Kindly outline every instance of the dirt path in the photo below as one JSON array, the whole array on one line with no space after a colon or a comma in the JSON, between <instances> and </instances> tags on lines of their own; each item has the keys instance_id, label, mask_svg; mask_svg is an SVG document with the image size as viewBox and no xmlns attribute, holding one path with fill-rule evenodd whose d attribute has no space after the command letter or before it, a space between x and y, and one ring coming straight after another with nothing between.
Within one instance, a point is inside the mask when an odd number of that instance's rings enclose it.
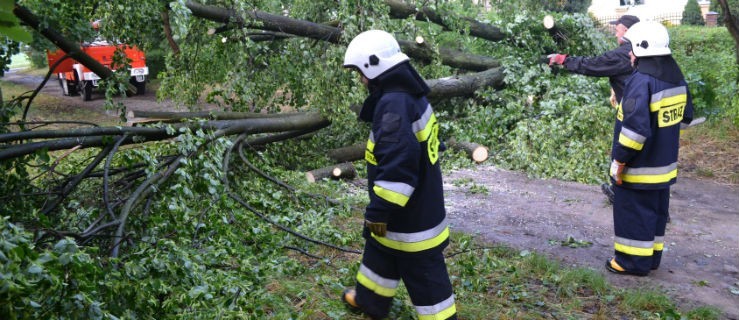
<instances>
[{"instance_id":1,"label":"dirt path","mask_svg":"<svg viewBox=\"0 0 739 320\"><path fill-rule=\"evenodd\" d=\"M92 112L103 114L117 119L115 112L102 110L105 102L105 97L103 91L94 90L90 101L82 101L81 96L63 96L60 86L57 80L52 76L39 93L55 97L61 99L65 105L83 108ZM124 103L129 111L133 110L138 111L189 111L184 107L179 107L170 101L157 101L155 90L148 90L144 95L137 95L115 100ZM30 90L34 90L43 80L43 76L25 74L22 70L9 70L0 80L6 81L25 86Z\"/></svg>"},{"instance_id":2,"label":"dirt path","mask_svg":"<svg viewBox=\"0 0 739 320\"><path fill-rule=\"evenodd\" d=\"M683 177L673 188L670 211L672 218L666 234L666 247L661 268L646 277L619 276L606 272L603 266L606 259L613 255L612 209L607 203L598 186L551 180L530 179L521 173L507 171L488 166L480 166L473 170L461 170L445 175L445 196L449 217L455 229L475 234L483 240L504 244L516 248L541 252L558 259L568 265L588 267L602 271L615 286L638 288L663 288L681 304L694 305L713 305L724 311L725 319L739 319L739 296L730 290L739 290L739 187L722 185ZM50 81L41 92L62 99L67 104L112 117L117 115L102 110L104 99L101 93L94 93L92 101L85 102L79 97L63 97L57 82ZM135 96L122 100L129 110L170 111L187 111L168 102L158 102L152 89L143 96ZM33 90L41 81L41 77L10 72L0 79L25 85ZM556 244L569 236L576 240L593 242L591 247L570 248ZM484 188L486 193L474 192Z\"/></svg>"},{"instance_id":3,"label":"dirt path","mask_svg":"<svg viewBox=\"0 0 739 320\"><path fill-rule=\"evenodd\" d=\"M613 285L620 287L643 288L662 288L680 304L693 305L713 305L723 310L725 319L739 319L739 295L731 290L739 290L739 187L723 185L682 177L672 188L670 210L672 219L665 236L665 250L661 268L646 277L621 276L607 272L604 267L605 261L613 255L613 232L612 207L608 204L599 187L563 181L530 179L521 173L508 171L489 166L481 166L476 169L456 171L445 176L445 194L447 211L454 229L472 233L487 241L502 243L515 248L540 252L562 261L567 265L593 268L602 272ZM593 246L573 248L560 245L569 236L579 241L591 241Z\"/></svg>"}]
</instances>

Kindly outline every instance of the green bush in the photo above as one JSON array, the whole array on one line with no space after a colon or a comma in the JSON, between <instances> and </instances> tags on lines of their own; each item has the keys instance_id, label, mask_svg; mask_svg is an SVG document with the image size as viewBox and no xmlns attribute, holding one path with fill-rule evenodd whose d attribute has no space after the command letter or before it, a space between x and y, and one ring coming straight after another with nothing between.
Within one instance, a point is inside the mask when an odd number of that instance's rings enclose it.
<instances>
[{"instance_id":1,"label":"green bush","mask_svg":"<svg viewBox=\"0 0 739 320\"><path fill-rule=\"evenodd\" d=\"M739 79L739 68L736 63L734 53L734 42L727 30L723 27L712 28L689 26L669 27L671 41L670 46L674 57L678 62L686 77L694 102L697 115L721 117L732 119L734 123L739 124L739 102L736 97L737 87L736 79Z\"/></svg>"},{"instance_id":2,"label":"green bush","mask_svg":"<svg viewBox=\"0 0 739 320\"><path fill-rule=\"evenodd\" d=\"M705 20L704 20L699 6L697 0L688 0L682 14L681 25L705 25Z\"/></svg>"}]
</instances>

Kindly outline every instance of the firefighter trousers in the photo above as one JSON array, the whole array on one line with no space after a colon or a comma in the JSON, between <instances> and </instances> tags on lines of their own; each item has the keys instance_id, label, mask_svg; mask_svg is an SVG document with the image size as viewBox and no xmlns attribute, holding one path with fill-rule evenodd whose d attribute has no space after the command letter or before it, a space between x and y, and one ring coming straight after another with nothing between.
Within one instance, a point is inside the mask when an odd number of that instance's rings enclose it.
<instances>
[{"instance_id":1,"label":"firefighter trousers","mask_svg":"<svg viewBox=\"0 0 739 320\"><path fill-rule=\"evenodd\" d=\"M434 320L457 319L455 299L442 251L420 257L401 257L389 254L366 242L360 267L357 275L356 302L363 311L374 319L381 319L387 317L399 283L402 279L418 315L418 320Z\"/></svg>"},{"instance_id":2,"label":"firefighter trousers","mask_svg":"<svg viewBox=\"0 0 739 320\"><path fill-rule=\"evenodd\" d=\"M669 197L669 188L653 190L641 190L625 188L618 186L614 186L615 196L613 207L613 213L615 237L614 245L616 262L624 269L633 273L645 275L659 267L664 246L664 237L668 217Z\"/></svg>"}]
</instances>

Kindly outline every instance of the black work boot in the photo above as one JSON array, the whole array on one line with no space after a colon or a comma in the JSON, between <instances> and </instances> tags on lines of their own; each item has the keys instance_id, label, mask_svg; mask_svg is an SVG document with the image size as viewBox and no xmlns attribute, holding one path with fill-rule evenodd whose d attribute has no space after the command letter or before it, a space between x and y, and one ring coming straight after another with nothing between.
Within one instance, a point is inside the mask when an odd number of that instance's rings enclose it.
<instances>
[{"instance_id":1,"label":"black work boot","mask_svg":"<svg viewBox=\"0 0 739 320\"><path fill-rule=\"evenodd\" d=\"M605 183L601 184L601 190L603 193L607 198L610 204L613 205L615 196L612 185L609 183Z\"/></svg>"}]
</instances>

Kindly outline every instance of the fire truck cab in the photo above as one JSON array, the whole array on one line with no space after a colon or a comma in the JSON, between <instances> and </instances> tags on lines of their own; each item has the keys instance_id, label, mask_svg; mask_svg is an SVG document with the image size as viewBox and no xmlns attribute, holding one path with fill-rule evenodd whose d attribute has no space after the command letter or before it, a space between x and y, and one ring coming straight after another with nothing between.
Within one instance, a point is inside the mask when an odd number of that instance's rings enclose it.
<instances>
[{"instance_id":1,"label":"fire truck cab","mask_svg":"<svg viewBox=\"0 0 739 320\"><path fill-rule=\"evenodd\" d=\"M129 82L136 87L138 96L145 94L145 85L149 72L146 62L145 54L136 47L129 46L125 44L113 44L104 40L97 40L90 43L82 43L81 50L94 59L110 69L114 54L117 48L121 48L130 61L130 77ZM67 96L74 96L79 94L85 102L91 100L92 89L98 87L98 83L101 78L93 72L74 59L68 58L54 68L53 73L57 74L59 83L62 89L63 94ZM47 59L49 67L65 56L66 52L59 50L47 52ZM93 27L98 26L93 23Z\"/></svg>"}]
</instances>

